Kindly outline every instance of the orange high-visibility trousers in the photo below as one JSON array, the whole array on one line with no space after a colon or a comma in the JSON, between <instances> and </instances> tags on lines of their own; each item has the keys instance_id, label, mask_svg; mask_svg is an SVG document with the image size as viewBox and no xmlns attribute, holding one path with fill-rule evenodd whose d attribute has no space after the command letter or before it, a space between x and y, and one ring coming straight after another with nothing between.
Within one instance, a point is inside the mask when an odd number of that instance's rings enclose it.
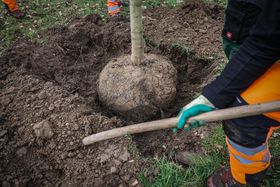
<instances>
[{"instance_id":1,"label":"orange high-visibility trousers","mask_svg":"<svg viewBox=\"0 0 280 187\"><path fill-rule=\"evenodd\" d=\"M260 182L263 178L267 169L269 166L271 157L268 146L268 141L274 131L280 127L280 112L273 112L271 113L266 113L262 115L250 118L242 118L234 120L225 126L224 127L227 137L226 141L227 143L230 156L230 162L231 172L236 181L242 184L252 184ZM254 104L263 102L276 101L280 101L280 61L278 61L248 88L238 98L240 104L242 99L247 104ZM259 142L257 146L252 146L254 142Z\"/></svg>"},{"instance_id":2,"label":"orange high-visibility trousers","mask_svg":"<svg viewBox=\"0 0 280 187\"><path fill-rule=\"evenodd\" d=\"M121 10L120 5L120 1L118 0L107 0L107 4L109 16L110 14L111 16L119 14Z\"/></svg>"},{"instance_id":3,"label":"orange high-visibility trousers","mask_svg":"<svg viewBox=\"0 0 280 187\"><path fill-rule=\"evenodd\" d=\"M14 11L19 9L18 5L17 4L16 0L2 0L2 2L6 4L8 7L9 11L13 12Z\"/></svg>"}]
</instances>

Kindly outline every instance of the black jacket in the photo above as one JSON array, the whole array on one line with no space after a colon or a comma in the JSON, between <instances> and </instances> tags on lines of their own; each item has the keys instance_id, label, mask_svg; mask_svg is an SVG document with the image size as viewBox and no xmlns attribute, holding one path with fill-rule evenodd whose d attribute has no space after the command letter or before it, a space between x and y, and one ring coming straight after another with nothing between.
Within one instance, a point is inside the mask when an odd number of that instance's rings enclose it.
<instances>
[{"instance_id":1,"label":"black jacket","mask_svg":"<svg viewBox=\"0 0 280 187\"><path fill-rule=\"evenodd\" d=\"M264 4L265 0L234 0L237 1L241 1L253 4L261 8L265 5Z\"/></svg>"},{"instance_id":2,"label":"black jacket","mask_svg":"<svg viewBox=\"0 0 280 187\"><path fill-rule=\"evenodd\" d=\"M226 39L233 43L241 44L249 36L249 32L253 25L255 25L258 17L263 7L263 4L264 0L228 0L227 9L226 7L225 16L225 22L224 27L222 32L222 36Z\"/></svg>"},{"instance_id":3,"label":"black jacket","mask_svg":"<svg viewBox=\"0 0 280 187\"><path fill-rule=\"evenodd\" d=\"M280 0L264 0L264 4L256 22L250 30L249 35L244 41L237 52L228 63L222 73L211 83L205 87L202 93L211 102L218 108L225 108L234 101L235 97L242 93L247 88L277 61L280 57Z\"/></svg>"}]
</instances>

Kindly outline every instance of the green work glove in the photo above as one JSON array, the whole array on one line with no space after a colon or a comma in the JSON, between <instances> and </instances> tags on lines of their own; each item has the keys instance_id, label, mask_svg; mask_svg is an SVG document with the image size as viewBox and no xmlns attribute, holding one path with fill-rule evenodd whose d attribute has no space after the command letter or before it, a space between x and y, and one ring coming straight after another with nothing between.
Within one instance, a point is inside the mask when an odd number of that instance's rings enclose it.
<instances>
[{"instance_id":1,"label":"green work glove","mask_svg":"<svg viewBox=\"0 0 280 187\"><path fill-rule=\"evenodd\" d=\"M183 129L186 131L188 131L193 128L202 126L203 125L207 123L204 121L197 121L195 120L190 123L186 128L185 126L186 122L189 118L197 115L202 113L209 112L215 109L214 105L206 98L202 95L200 95L200 96L184 107L183 107L178 115L178 120L177 127L172 130L175 132L179 129Z\"/></svg>"}]
</instances>

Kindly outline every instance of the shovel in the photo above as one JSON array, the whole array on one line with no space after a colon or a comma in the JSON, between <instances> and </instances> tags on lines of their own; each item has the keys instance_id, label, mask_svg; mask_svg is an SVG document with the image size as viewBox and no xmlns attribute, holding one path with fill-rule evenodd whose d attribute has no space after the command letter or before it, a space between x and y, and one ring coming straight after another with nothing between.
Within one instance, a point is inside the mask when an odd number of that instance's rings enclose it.
<instances>
[{"instance_id":1,"label":"shovel","mask_svg":"<svg viewBox=\"0 0 280 187\"><path fill-rule=\"evenodd\" d=\"M237 118L259 115L265 113L271 112L280 111L280 100L276 101L244 106L235 107L224 109L217 110L205 113L192 117L188 119L187 123L189 123L193 120L202 120L206 122L210 122L226 120ZM177 117L172 117L174 118L170 118L159 120L141 123L113 129L105 131L85 137L82 141L84 145L89 145L101 141L118 137L130 134L142 133L145 132L158 130L172 128L176 127L178 119Z\"/></svg>"}]
</instances>

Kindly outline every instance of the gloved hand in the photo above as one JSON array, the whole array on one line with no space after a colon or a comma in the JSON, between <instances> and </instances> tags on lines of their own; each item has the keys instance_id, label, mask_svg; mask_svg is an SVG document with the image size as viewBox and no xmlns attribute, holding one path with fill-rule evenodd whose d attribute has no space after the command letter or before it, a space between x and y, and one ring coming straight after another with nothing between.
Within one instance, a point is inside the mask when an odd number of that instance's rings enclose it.
<instances>
[{"instance_id":1,"label":"gloved hand","mask_svg":"<svg viewBox=\"0 0 280 187\"><path fill-rule=\"evenodd\" d=\"M179 129L183 129L183 127L185 131L187 131L193 128L201 126L205 124L205 121L197 121L195 120L191 122L188 126L189 127L184 128L185 125L187 120L191 117L195 116L202 113L211 111L215 109L214 105L205 97L202 95L200 95L200 96L184 107L183 107L178 115L178 120L177 127L172 130L175 132Z\"/></svg>"}]
</instances>

